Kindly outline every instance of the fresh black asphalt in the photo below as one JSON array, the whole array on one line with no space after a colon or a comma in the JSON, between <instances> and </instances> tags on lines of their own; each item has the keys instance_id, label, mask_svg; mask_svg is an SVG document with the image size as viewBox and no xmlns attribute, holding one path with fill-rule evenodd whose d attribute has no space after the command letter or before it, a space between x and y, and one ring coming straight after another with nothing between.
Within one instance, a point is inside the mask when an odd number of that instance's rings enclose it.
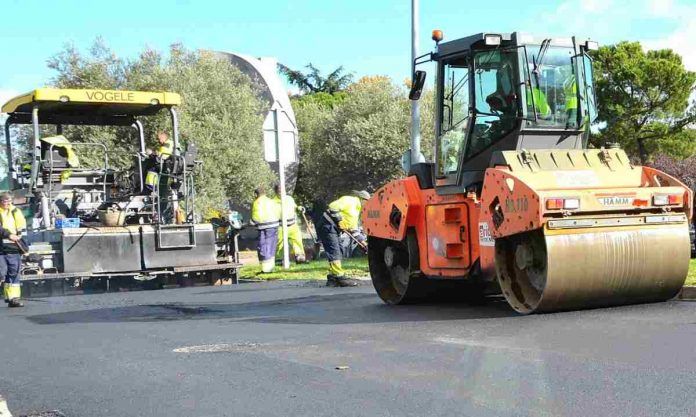
<instances>
[{"instance_id":1,"label":"fresh black asphalt","mask_svg":"<svg viewBox=\"0 0 696 417\"><path fill-rule=\"evenodd\" d=\"M370 286L347 289L321 287L318 282L279 282L29 299L24 309L0 308L0 390L14 416L33 411L60 410L66 417L127 416L452 416L696 416L696 302L674 301L656 304L530 316L516 315L503 301L495 299L478 306L464 304L384 306Z\"/></svg>"}]
</instances>

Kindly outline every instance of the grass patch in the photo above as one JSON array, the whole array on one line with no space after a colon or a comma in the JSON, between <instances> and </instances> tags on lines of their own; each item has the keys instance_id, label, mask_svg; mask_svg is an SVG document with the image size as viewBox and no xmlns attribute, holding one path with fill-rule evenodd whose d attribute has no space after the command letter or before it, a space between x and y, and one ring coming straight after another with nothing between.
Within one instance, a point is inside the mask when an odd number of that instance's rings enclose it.
<instances>
[{"instance_id":1,"label":"grass patch","mask_svg":"<svg viewBox=\"0 0 696 417\"><path fill-rule=\"evenodd\" d=\"M696 259L692 259L690 260L689 269L685 285L696 286Z\"/></svg>"},{"instance_id":2,"label":"grass patch","mask_svg":"<svg viewBox=\"0 0 696 417\"><path fill-rule=\"evenodd\" d=\"M242 267L240 271L240 279L282 280L292 280L325 279L328 272L328 261L323 259L303 264L298 265L291 262L289 270L283 270L281 266L277 265L273 272L266 274L261 273L261 269L260 265L250 265ZM367 257L361 257L359 258L343 259L342 264L347 276L351 276L364 277L369 275L369 271Z\"/></svg>"},{"instance_id":3,"label":"grass patch","mask_svg":"<svg viewBox=\"0 0 696 417\"><path fill-rule=\"evenodd\" d=\"M290 269L286 271L277 265L273 273L265 274L261 273L260 265L251 265L242 267L240 271L240 278L245 279L279 280L281 279L290 280L325 279L328 272L328 262L323 259L316 261L311 261L306 264L297 265L292 262ZM342 263L347 275L363 277L369 275L369 271L367 257L344 259ZM689 269L685 285L696 286L696 259L690 259Z\"/></svg>"}]
</instances>

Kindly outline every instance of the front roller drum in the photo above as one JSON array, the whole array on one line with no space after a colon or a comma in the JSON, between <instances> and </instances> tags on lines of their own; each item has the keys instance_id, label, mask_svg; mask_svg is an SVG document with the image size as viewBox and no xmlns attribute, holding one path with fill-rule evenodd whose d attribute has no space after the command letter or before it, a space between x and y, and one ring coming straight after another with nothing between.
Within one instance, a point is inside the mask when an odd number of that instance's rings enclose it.
<instances>
[{"instance_id":1,"label":"front roller drum","mask_svg":"<svg viewBox=\"0 0 696 417\"><path fill-rule=\"evenodd\" d=\"M524 314L663 301L673 298L682 287L688 272L689 254L688 226L684 223L676 225L644 226L628 229L602 229L537 230L496 240L495 264L499 282L506 300L517 311Z\"/></svg>"}]
</instances>

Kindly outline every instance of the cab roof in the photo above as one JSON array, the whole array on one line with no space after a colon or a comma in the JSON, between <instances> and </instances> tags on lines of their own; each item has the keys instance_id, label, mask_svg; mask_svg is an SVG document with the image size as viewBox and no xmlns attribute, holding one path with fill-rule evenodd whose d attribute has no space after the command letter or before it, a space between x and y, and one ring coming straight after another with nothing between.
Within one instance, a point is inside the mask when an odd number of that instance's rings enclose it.
<instances>
[{"instance_id":1,"label":"cab roof","mask_svg":"<svg viewBox=\"0 0 696 417\"><path fill-rule=\"evenodd\" d=\"M446 42L442 42L437 45L436 51L436 55L440 57L457 54L474 48L483 46L486 38L488 35L500 36L501 40L501 46L536 45L540 45L544 40L549 39L552 46L574 47L574 43L572 38L555 37L535 35L523 32L513 32L509 33L497 32L489 32L485 33L480 33Z\"/></svg>"},{"instance_id":2,"label":"cab roof","mask_svg":"<svg viewBox=\"0 0 696 417\"><path fill-rule=\"evenodd\" d=\"M39 110L39 120L41 124L76 124L99 125L131 125L136 117L155 114L164 108L168 108L181 104L180 94L168 92L148 92L117 90L40 88L14 98L10 100L2 106L2 112L9 114L8 123L32 123L32 110L36 105Z\"/></svg>"}]
</instances>

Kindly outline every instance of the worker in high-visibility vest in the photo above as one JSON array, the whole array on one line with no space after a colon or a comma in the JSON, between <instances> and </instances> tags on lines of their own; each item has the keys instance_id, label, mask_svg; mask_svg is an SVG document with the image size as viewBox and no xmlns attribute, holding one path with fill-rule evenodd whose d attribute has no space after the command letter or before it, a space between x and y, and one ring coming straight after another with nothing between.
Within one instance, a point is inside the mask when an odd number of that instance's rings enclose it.
<instances>
[{"instance_id":1,"label":"worker in high-visibility vest","mask_svg":"<svg viewBox=\"0 0 696 417\"><path fill-rule=\"evenodd\" d=\"M531 87L531 94L529 88L526 89L526 93L527 105L531 108L533 98L534 111L539 117L544 118L549 118L552 113L546 96L543 91L537 87Z\"/></svg>"},{"instance_id":2,"label":"worker in high-visibility vest","mask_svg":"<svg viewBox=\"0 0 696 417\"><path fill-rule=\"evenodd\" d=\"M346 277L341 263L342 257L340 241L340 235L342 231L356 235L358 230L360 215L362 207L362 200L366 200L371 197L367 191L353 191L353 195L347 196L343 196L329 204L328 208L320 219L317 231L323 245L325 253L329 262L329 273L327 276L327 286L340 287L357 286L360 281Z\"/></svg>"},{"instance_id":3,"label":"worker in high-visibility vest","mask_svg":"<svg viewBox=\"0 0 696 417\"><path fill-rule=\"evenodd\" d=\"M169 205L167 197L167 188L169 184L168 177L164 175L159 174L162 163L170 157L174 152L173 142L166 131L158 131L157 136L158 148L149 155L148 164L145 180L144 189L149 194L153 194L157 189L157 195L159 198L159 207L160 215L164 213Z\"/></svg>"},{"instance_id":4,"label":"worker in high-visibility vest","mask_svg":"<svg viewBox=\"0 0 696 417\"><path fill-rule=\"evenodd\" d=\"M255 199L252 205L250 224L256 227L259 233L257 248L261 268L263 273L270 273L274 269L278 232L278 228L280 225L280 208L278 204L266 195L266 190L262 187L255 189Z\"/></svg>"},{"instance_id":5,"label":"worker in high-visibility vest","mask_svg":"<svg viewBox=\"0 0 696 417\"><path fill-rule=\"evenodd\" d=\"M306 260L302 235L296 216L297 206L294 199L290 194L285 194L285 200L286 210L285 217L288 233L288 243L295 258L296 263L304 263ZM278 240L276 253L276 257L283 257L283 230L281 225L278 230ZM277 183L274 187L275 196L273 200L281 207L280 187Z\"/></svg>"},{"instance_id":6,"label":"worker in high-visibility vest","mask_svg":"<svg viewBox=\"0 0 696 417\"><path fill-rule=\"evenodd\" d=\"M565 109L567 117L566 124L567 128L577 126L578 110L578 102L577 85L574 74L571 73L566 79L563 85L563 87L565 98Z\"/></svg>"},{"instance_id":7,"label":"worker in high-visibility vest","mask_svg":"<svg viewBox=\"0 0 696 417\"><path fill-rule=\"evenodd\" d=\"M157 154L164 159L168 159L174 152L174 145L172 140L169 135L166 131L160 131L157 135L157 140L159 145L157 149Z\"/></svg>"},{"instance_id":8,"label":"worker in high-visibility vest","mask_svg":"<svg viewBox=\"0 0 696 417\"><path fill-rule=\"evenodd\" d=\"M168 133L164 131L159 131L157 134L157 140L159 145L155 151L150 155L153 160L151 165L148 169L145 180L145 185L149 192L154 191L159 181L159 162L166 160L173 154L174 147L173 142L169 137Z\"/></svg>"},{"instance_id":9,"label":"worker in high-visibility vest","mask_svg":"<svg viewBox=\"0 0 696 417\"><path fill-rule=\"evenodd\" d=\"M26 221L20 209L13 206L12 201L12 196L7 192L0 194L0 233L2 236L2 248L0 254L0 277L3 281L3 287L4 299L9 307L23 307L21 300L21 290L19 274L21 267L21 252L18 245L22 234L26 229Z\"/></svg>"}]
</instances>

